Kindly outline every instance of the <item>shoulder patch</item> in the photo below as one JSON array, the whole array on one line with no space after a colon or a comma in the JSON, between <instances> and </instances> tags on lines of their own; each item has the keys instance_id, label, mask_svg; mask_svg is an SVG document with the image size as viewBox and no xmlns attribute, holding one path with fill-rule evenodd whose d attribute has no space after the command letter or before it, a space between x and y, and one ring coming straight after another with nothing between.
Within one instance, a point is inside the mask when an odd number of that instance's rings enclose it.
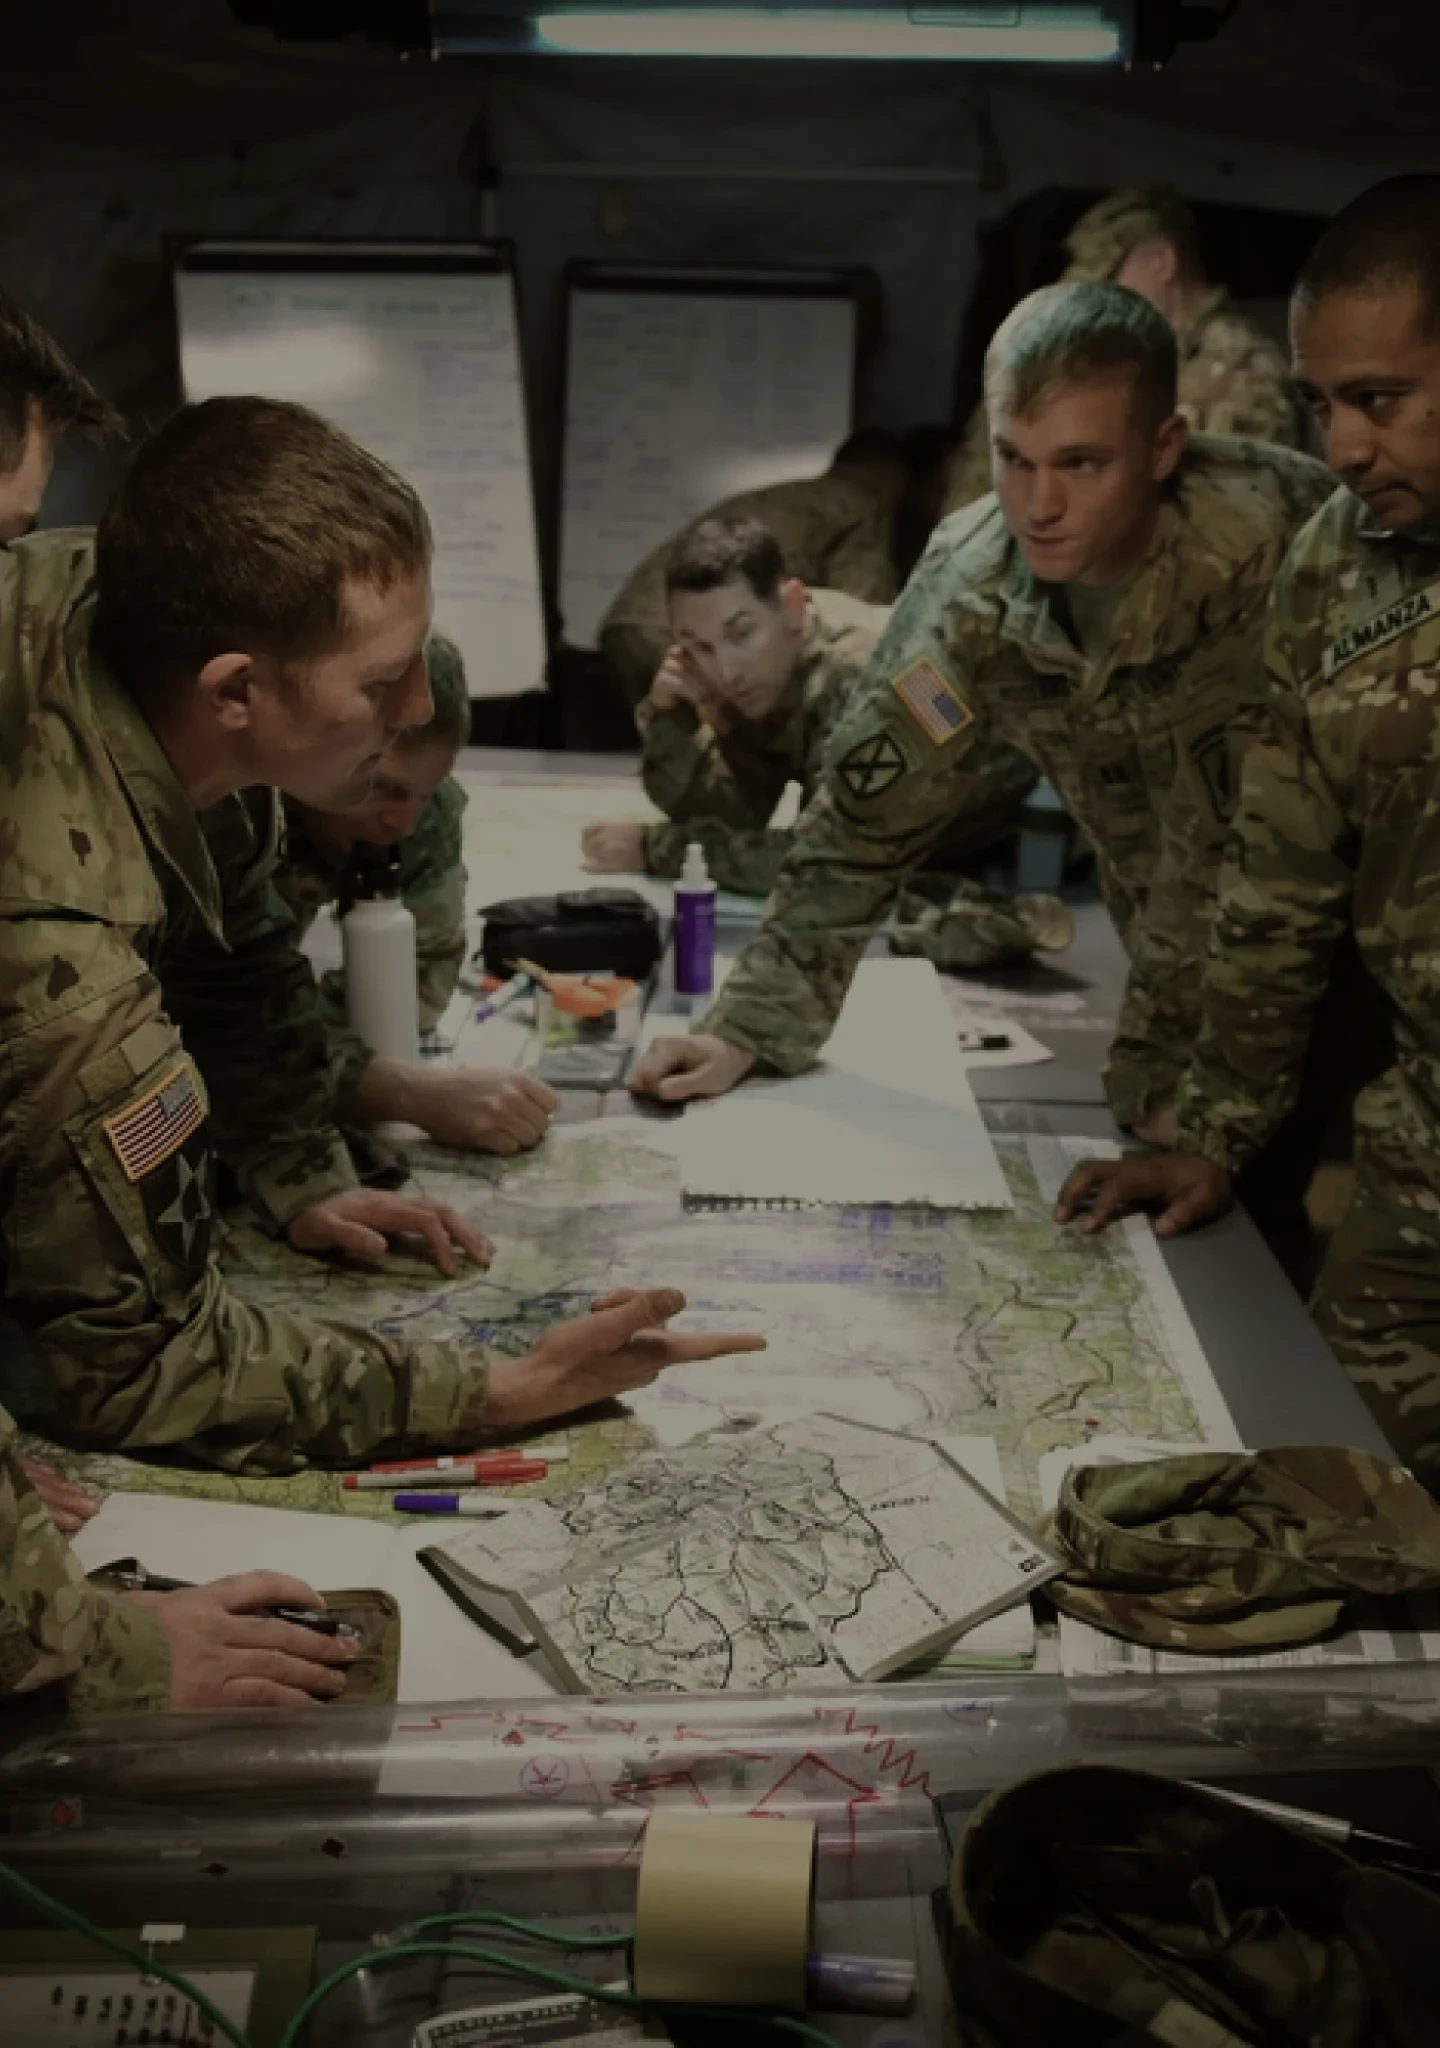
<instances>
[{"instance_id":1,"label":"shoulder patch","mask_svg":"<svg viewBox=\"0 0 1440 2048\"><path fill-rule=\"evenodd\" d=\"M1322 656L1322 674L1328 680L1362 656L1399 638L1414 627L1440 612L1440 580L1417 592L1409 594L1370 618L1347 630L1327 645Z\"/></svg>"},{"instance_id":2,"label":"shoulder patch","mask_svg":"<svg viewBox=\"0 0 1440 2048\"><path fill-rule=\"evenodd\" d=\"M187 1057L174 1067L141 1097L116 1114L103 1120L103 1128L128 1182L137 1183L174 1154L206 1119L206 1108L199 1089L194 1069Z\"/></svg>"},{"instance_id":3,"label":"shoulder patch","mask_svg":"<svg viewBox=\"0 0 1440 2048\"><path fill-rule=\"evenodd\" d=\"M889 790L910 771L912 763L894 736L883 729L856 743L839 762L837 772L852 797L861 801L877 797Z\"/></svg>"},{"instance_id":4,"label":"shoulder patch","mask_svg":"<svg viewBox=\"0 0 1440 2048\"><path fill-rule=\"evenodd\" d=\"M974 722L974 714L937 664L928 658L920 658L891 678L889 688L936 746L947 744Z\"/></svg>"}]
</instances>

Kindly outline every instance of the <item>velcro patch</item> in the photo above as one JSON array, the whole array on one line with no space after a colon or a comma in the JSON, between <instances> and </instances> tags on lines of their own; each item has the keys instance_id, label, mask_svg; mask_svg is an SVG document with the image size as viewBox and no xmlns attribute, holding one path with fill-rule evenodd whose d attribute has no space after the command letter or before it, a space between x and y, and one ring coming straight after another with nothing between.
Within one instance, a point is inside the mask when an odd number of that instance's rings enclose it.
<instances>
[{"instance_id":1,"label":"velcro patch","mask_svg":"<svg viewBox=\"0 0 1440 2048\"><path fill-rule=\"evenodd\" d=\"M861 801L883 795L909 772L911 764L897 740L887 731L882 730L857 743L838 763L838 773L852 796Z\"/></svg>"},{"instance_id":2,"label":"velcro patch","mask_svg":"<svg viewBox=\"0 0 1440 2048\"><path fill-rule=\"evenodd\" d=\"M188 1059L181 1061L140 1098L103 1122L103 1127L127 1180L135 1184L174 1154L206 1119L206 1111L193 1066Z\"/></svg>"},{"instance_id":3,"label":"velcro patch","mask_svg":"<svg viewBox=\"0 0 1440 2048\"><path fill-rule=\"evenodd\" d=\"M974 722L974 714L936 663L922 657L890 679L890 688L935 745L945 745Z\"/></svg>"},{"instance_id":4,"label":"velcro patch","mask_svg":"<svg viewBox=\"0 0 1440 2048\"><path fill-rule=\"evenodd\" d=\"M1440 611L1440 580L1419 591L1403 597L1377 614L1342 633L1325 648L1322 659L1322 673L1327 680L1362 656L1399 638Z\"/></svg>"}]
</instances>

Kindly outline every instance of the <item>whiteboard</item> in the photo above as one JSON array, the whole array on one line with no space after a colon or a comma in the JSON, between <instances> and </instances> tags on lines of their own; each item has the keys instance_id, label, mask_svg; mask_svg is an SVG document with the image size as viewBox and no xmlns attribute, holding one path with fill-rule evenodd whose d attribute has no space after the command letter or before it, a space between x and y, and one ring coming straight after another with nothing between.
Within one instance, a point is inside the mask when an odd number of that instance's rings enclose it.
<instances>
[{"instance_id":1,"label":"whiteboard","mask_svg":"<svg viewBox=\"0 0 1440 2048\"><path fill-rule=\"evenodd\" d=\"M560 599L567 642L592 647L607 607L642 558L720 500L742 490L822 473L851 428L857 328L856 300L837 292L694 289L575 283L570 289L560 547Z\"/></svg>"},{"instance_id":2,"label":"whiteboard","mask_svg":"<svg viewBox=\"0 0 1440 2048\"><path fill-rule=\"evenodd\" d=\"M185 251L175 274L182 382L188 400L251 392L305 403L334 421L406 477L420 493L435 531L435 622L461 649L472 698L537 688L544 680L545 636L513 281L502 251L447 243L442 252L412 245L204 244Z\"/></svg>"}]
</instances>

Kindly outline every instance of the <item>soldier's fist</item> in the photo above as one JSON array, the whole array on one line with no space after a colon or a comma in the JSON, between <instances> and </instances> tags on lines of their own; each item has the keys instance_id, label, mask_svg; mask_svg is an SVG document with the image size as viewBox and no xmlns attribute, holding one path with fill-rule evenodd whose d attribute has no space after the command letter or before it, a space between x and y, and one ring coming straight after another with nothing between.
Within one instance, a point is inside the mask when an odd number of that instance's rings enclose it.
<instances>
[{"instance_id":1,"label":"soldier's fist","mask_svg":"<svg viewBox=\"0 0 1440 2048\"><path fill-rule=\"evenodd\" d=\"M633 1093L654 1095L662 1101L678 1103L696 1097L721 1095L737 1085L755 1064L755 1055L712 1035L698 1033L687 1036L657 1038L634 1067L629 1084Z\"/></svg>"}]
</instances>

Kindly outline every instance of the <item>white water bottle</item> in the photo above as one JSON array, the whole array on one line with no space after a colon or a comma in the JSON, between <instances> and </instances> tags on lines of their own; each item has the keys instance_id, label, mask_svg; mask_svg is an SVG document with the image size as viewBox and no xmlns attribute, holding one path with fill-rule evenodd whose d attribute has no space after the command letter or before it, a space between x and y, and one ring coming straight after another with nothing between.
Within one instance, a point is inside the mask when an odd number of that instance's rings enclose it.
<instances>
[{"instance_id":1,"label":"white water bottle","mask_svg":"<svg viewBox=\"0 0 1440 2048\"><path fill-rule=\"evenodd\" d=\"M378 1057L413 1061L418 1058L419 1038L415 919L400 897L399 849L389 849L388 855L356 862L355 901L340 919L346 1005L350 1026Z\"/></svg>"},{"instance_id":2,"label":"white water bottle","mask_svg":"<svg viewBox=\"0 0 1440 2048\"><path fill-rule=\"evenodd\" d=\"M687 845L682 871L674 892L674 986L677 997L706 998L712 993L714 977L716 886L709 876L702 846L693 841Z\"/></svg>"}]
</instances>

